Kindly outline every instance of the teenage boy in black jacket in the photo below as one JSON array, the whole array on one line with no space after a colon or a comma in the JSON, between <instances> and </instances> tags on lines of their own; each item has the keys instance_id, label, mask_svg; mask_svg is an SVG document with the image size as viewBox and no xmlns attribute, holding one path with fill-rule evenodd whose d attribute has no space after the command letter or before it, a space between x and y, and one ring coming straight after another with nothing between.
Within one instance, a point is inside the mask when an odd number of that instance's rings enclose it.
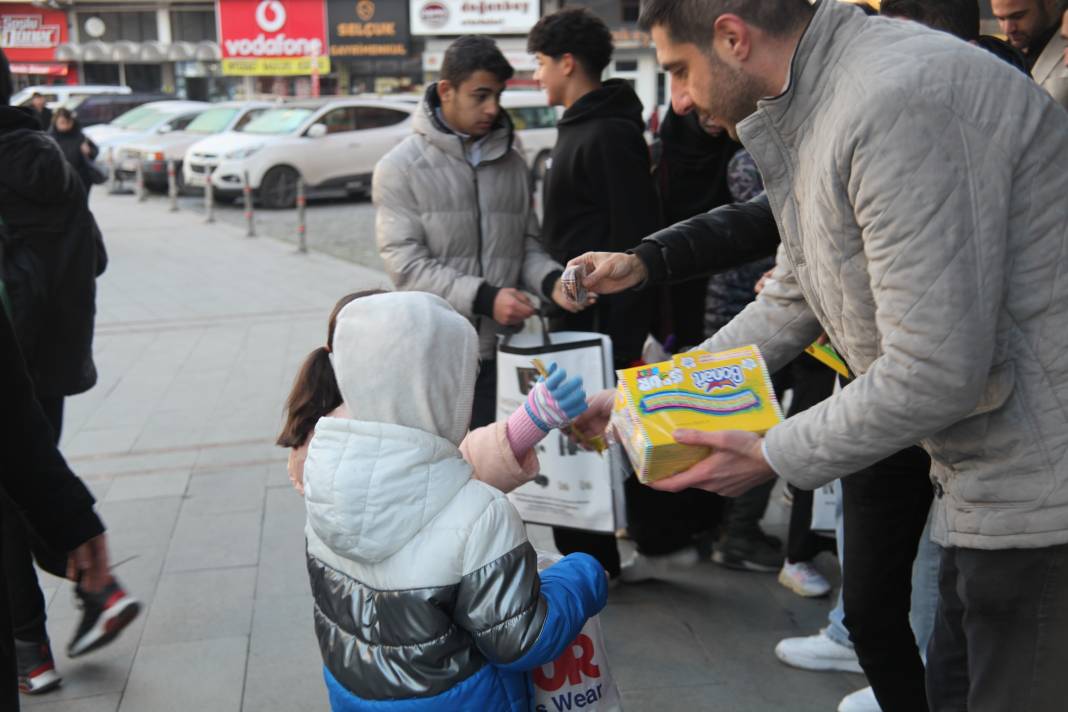
<instances>
[{"instance_id":1,"label":"teenage boy in black jacket","mask_svg":"<svg viewBox=\"0 0 1068 712\"><path fill-rule=\"evenodd\" d=\"M565 107L545 184L542 241L552 257L561 263L589 251L621 251L634 247L659 225L659 210L652 177L648 147L643 136L642 104L628 83L618 80L600 81L614 49L610 31L600 19L584 8L568 8L542 18L528 34L528 51L535 54L539 67L535 75L548 95L549 103ZM607 296L586 311L553 318L553 330L595 331L611 336L616 368L628 367L640 359L653 311L646 296L630 292ZM619 573L619 556L613 536L559 529L553 533L560 552L583 551L595 556L613 577Z\"/></svg>"}]
</instances>

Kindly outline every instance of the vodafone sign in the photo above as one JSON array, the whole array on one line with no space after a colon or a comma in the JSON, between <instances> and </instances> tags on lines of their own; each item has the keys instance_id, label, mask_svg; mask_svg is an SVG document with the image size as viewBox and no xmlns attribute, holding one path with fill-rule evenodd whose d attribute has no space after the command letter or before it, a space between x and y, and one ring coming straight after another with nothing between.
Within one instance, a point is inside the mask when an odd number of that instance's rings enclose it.
<instances>
[{"instance_id":1,"label":"vodafone sign","mask_svg":"<svg viewBox=\"0 0 1068 712\"><path fill-rule=\"evenodd\" d=\"M326 50L326 23L324 3L319 0L217 0L216 5L224 74L239 75L296 75L312 73L312 63L318 63L318 72L329 72L329 61Z\"/></svg>"}]
</instances>

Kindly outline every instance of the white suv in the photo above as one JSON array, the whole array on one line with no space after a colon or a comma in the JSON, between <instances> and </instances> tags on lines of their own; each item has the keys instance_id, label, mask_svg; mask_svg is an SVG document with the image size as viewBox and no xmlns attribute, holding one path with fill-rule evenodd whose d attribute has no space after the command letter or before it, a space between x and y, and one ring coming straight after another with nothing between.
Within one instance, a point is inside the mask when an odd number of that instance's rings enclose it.
<instances>
[{"instance_id":1,"label":"white suv","mask_svg":"<svg viewBox=\"0 0 1068 712\"><path fill-rule=\"evenodd\" d=\"M346 99L323 102L298 102L264 112L245 126L240 133L228 133L206 138L190 147L182 164L186 186L203 186L210 179L215 198L221 202L231 201L242 192L246 178L260 204L268 208L288 208L295 204L298 177L303 179L308 189L340 189L350 193L366 193L370 190L372 172L377 161L411 132L411 115L416 107L411 102L362 99Z\"/></svg>"}]
</instances>

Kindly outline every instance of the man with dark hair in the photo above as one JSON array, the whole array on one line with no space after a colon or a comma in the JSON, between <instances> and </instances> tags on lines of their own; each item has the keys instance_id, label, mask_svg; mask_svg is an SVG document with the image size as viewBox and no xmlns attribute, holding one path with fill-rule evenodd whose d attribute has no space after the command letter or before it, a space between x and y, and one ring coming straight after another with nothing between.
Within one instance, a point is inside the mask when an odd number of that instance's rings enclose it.
<instances>
[{"instance_id":1,"label":"man with dark hair","mask_svg":"<svg viewBox=\"0 0 1068 712\"><path fill-rule=\"evenodd\" d=\"M1025 55L1031 74L1037 83L1059 103L1068 110L1068 69L1063 62L1068 46L1068 39L1058 34L1063 6L1062 0L991 0L992 11L1008 41Z\"/></svg>"},{"instance_id":2,"label":"man with dark hair","mask_svg":"<svg viewBox=\"0 0 1068 712\"><path fill-rule=\"evenodd\" d=\"M52 112L47 106L46 99L42 94L35 92L31 97L31 104L30 109L33 117L39 125L41 130L46 131L51 128L52 118Z\"/></svg>"},{"instance_id":3,"label":"man with dark hair","mask_svg":"<svg viewBox=\"0 0 1068 712\"><path fill-rule=\"evenodd\" d=\"M529 33L527 50L535 55L538 67L534 75L546 92L551 105L565 107L544 188L544 220L541 239L554 259L563 262L590 250L625 250L638 244L642 237L658 227L659 211L651 173L649 151L644 138L643 106L631 86L622 80L600 80L613 52L611 33L603 21L585 8L567 8L541 18ZM593 331L611 336L615 368L626 368L640 359L653 311L648 301L633 293L607 296L582 314L568 314L552 319L553 330ZM556 544L562 553L581 551L594 555L614 578L621 569L614 536L558 528L554 530Z\"/></svg>"},{"instance_id":4,"label":"man with dark hair","mask_svg":"<svg viewBox=\"0 0 1068 712\"><path fill-rule=\"evenodd\" d=\"M980 35L980 14L977 0L883 0L880 7L880 15L911 20L929 27L947 32L966 41L977 41Z\"/></svg>"},{"instance_id":5,"label":"man with dark hair","mask_svg":"<svg viewBox=\"0 0 1068 712\"><path fill-rule=\"evenodd\" d=\"M650 0L643 11L662 65L672 74L673 101L689 104L739 137L760 167L782 239L774 277L751 306L705 345L711 351L754 342L774 371L824 330L858 377L830 399L758 436L741 432L675 433L678 441L712 449L705 461L653 486L671 491L693 486L733 495L777 475L810 489L920 441L931 455L935 497L931 536L943 546L938 615L928 657L928 694L932 709L1006 710L1023 706L1034 712L1060 711L1068 694L1068 635L1068 492L1068 348L1050 335L1068 333L1068 279L1055 256L1068 249L1068 175L1052 156L1068 155L1068 115L1005 63L936 32L863 15L834 0L768 0L759 4L710 0ZM771 30L752 17L755 7L775 9L798 19L790 30ZM589 415L587 426L605 421L604 412Z\"/></svg>"},{"instance_id":6,"label":"man with dark hair","mask_svg":"<svg viewBox=\"0 0 1068 712\"><path fill-rule=\"evenodd\" d=\"M496 334L517 328L536 311L533 302L520 288L567 309L577 309L565 297L560 283L561 267L548 256L537 240L538 223L532 209L528 169L516 146L512 124L499 99L514 71L491 38L465 35L452 43L445 53L439 81L429 86L413 120L413 133L377 163L373 179L373 198L376 208L376 241L387 271L397 289L436 293L473 322L480 335L481 366L476 384L471 428L495 421L496 362Z\"/></svg>"}]
</instances>

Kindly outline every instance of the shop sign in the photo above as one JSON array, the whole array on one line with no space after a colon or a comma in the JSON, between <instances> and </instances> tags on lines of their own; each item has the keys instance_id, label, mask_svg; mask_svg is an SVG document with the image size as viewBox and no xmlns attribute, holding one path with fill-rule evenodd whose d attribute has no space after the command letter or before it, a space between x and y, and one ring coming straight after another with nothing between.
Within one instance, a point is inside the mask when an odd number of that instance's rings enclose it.
<instances>
[{"instance_id":1,"label":"shop sign","mask_svg":"<svg viewBox=\"0 0 1068 712\"><path fill-rule=\"evenodd\" d=\"M329 72L329 59L326 55L324 3L312 0L216 0L216 9L223 60L222 73L241 76L310 74L313 60L317 62L320 72Z\"/></svg>"},{"instance_id":2,"label":"shop sign","mask_svg":"<svg viewBox=\"0 0 1068 712\"><path fill-rule=\"evenodd\" d=\"M312 74L313 61L318 62L318 73L323 74L330 72L330 60L326 57L269 57L249 59L225 58L221 61L222 74L230 76L306 76Z\"/></svg>"},{"instance_id":3,"label":"shop sign","mask_svg":"<svg viewBox=\"0 0 1068 712\"><path fill-rule=\"evenodd\" d=\"M496 35L511 34L527 34L540 17L540 0L409 0L411 16L412 35L447 35L480 34Z\"/></svg>"},{"instance_id":4,"label":"shop sign","mask_svg":"<svg viewBox=\"0 0 1068 712\"><path fill-rule=\"evenodd\" d=\"M36 7L29 4L17 4L9 5L5 3L0 10L0 45L10 62L45 62L54 60L55 50L59 45L68 41L67 19L65 13Z\"/></svg>"},{"instance_id":5,"label":"shop sign","mask_svg":"<svg viewBox=\"0 0 1068 712\"><path fill-rule=\"evenodd\" d=\"M44 64L22 63L10 63L10 69L13 74L26 75L51 76L67 76L69 72L69 67L67 63Z\"/></svg>"},{"instance_id":6,"label":"shop sign","mask_svg":"<svg viewBox=\"0 0 1068 712\"><path fill-rule=\"evenodd\" d=\"M329 0L327 8L329 35L329 54L333 57L403 57L408 54L410 37L408 18L408 9L405 3L398 0Z\"/></svg>"}]
</instances>

